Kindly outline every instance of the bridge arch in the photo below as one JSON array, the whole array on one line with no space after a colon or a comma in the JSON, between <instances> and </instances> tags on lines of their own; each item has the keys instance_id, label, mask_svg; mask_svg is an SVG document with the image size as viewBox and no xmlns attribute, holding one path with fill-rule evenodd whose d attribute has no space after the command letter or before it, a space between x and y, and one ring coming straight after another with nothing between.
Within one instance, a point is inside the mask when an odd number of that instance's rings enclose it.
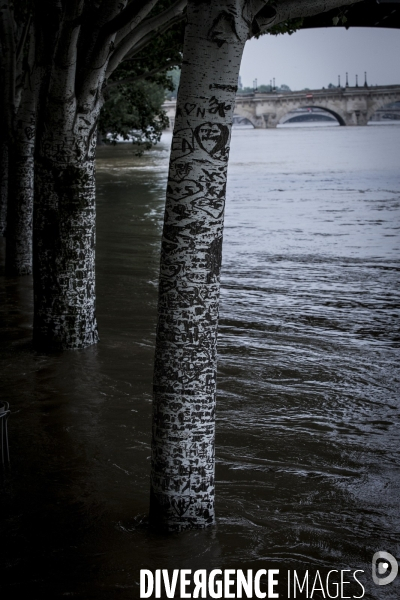
<instances>
[{"instance_id":1,"label":"bridge arch","mask_svg":"<svg viewBox=\"0 0 400 600\"><path fill-rule=\"evenodd\" d=\"M254 128L256 128L256 126L254 122L249 117L235 114L233 116L233 125L236 125L241 126L246 125L244 126L250 125Z\"/></svg>"},{"instance_id":2,"label":"bridge arch","mask_svg":"<svg viewBox=\"0 0 400 600\"><path fill-rule=\"evenodd\" d=\"M255 128L259 128L260 126L259 120L256 115L254 109L254 105L250 104L244 104L236 105L233 118L237 120L240 119L247 119L251 124Z\"/></svg>"},{"instance_id":3,"label":"bridge arch","mask_svg":"<svg viewBox=\"0 0 400 600\"><path fill-rule=\"evenodd\" d=\"M389 98L384 98L386 97L374 99L369 108L367 112L367 122L370 121L375 112L395 102L400 102L400 92L399 94L393 95Z\"/></svg>"},{"instance_id":4,"label":"bridge arch","mask_svg":"<svg viewBox=\"0 0 400 600\"><path fill-rule=\"evenodd\" d=\"M338 122L340 126L345 126L346 124L345 120L342 115L341 115L336 111L328 107L314 104L302 104L298 103L300 104L295 108L302 108L306 109L311 108L317 108L332 115ZM278 124L282 124L282 120L286 115L296 109L291 107L289 111L288 109L279 119Z\"/></svg>"}]
</instances>

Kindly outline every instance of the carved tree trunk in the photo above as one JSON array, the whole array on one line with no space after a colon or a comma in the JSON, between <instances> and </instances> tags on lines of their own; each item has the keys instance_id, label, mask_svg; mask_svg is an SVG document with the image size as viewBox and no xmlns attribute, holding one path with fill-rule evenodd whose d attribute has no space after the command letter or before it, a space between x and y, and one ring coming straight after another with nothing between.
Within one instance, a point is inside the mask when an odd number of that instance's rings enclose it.
<instances>
[{"instance_id":1,"label":"carved tree trunk","mask_svg":"<svg viewBox=\"0 0 400 600\"><path fill-rule=\"evenodd\" d=\"M32 223L33 205L34 169L35 119L36 121L34 95L27 89L19 108L13 137L9 146L9 167L8 190L7 217L6 270L7 275L24 275L32 273Z\"/></svg>"},{"instance_id":2,"label":"carved tree trunk","mask_svg":"<svg viewBox=\"0 0 400 600\"><path fill-rule=\"evenodd\" d=\"M7 199L5 209L2 203L2 214L7 213L6 244L6 274L11 275L23 275L32 273L32 217L33 207L34 145L36 114L36 96L39 84L38 69L34 67L35 61L35 37L30 11L19 14L16 20L13 3L3 2L0 9L0 21L2 56L1 82L2 86L1 111L2 117L1 135L7 143L8 170L4 177L4 195ZM2 172L6 168L2 159Z\"/></svg>"},{"instance_id":3,"label":"carved tree trunk","mask_svg":"<svg viewBox=\"0 0 400 600\"><path fill-rule=\"evenodd\" d=\"M49 103L47 109L53 115L41 128L36 155L34 227L33 245L34 297L34 346L41 349L72 349L83 348L97 342L98 336L95 308L95 152L98 111L83 113L66 103L68 115L63 114L58 105Z\"/></svg>"},{"instance_id":4,"label":"carved tree trunk","mask_svg":"<svg viewBox=\"0 0 400 600\"><path fill-rule=\"evenodd\" d=\"M4 136L0 145L0 236L4 236L6 231L7 207L8 183L8 145L6 141Z\"/></svg>"},{"instance_id":5,"label":"carved tree trunk","mask_svg":"<svg viewBox=\"0 0 400 600\"><path fill-rule=\"evenodd\" d=\"M63 4L53 4L49 13L55 32L43 46L39 55L44 75L41 87L35 150L35 183L33 225L33 264L34 298L33 340L35 348L46 351L84 348L99 341L95 311L95 155L97 126L101 104L101 83L97 69L91 80L88 74L82 79L90 85L86 93L79 93L77 68L84 1L74 0ZM40 28L42 22L39 3L38 22Z\"/></svg>"},{"instance_id":6,"label":"carved tree trunk","mask_svg":"<svg viewBox=\"0 0 400 600\"><path fill-rule=\"evenodd\" d=\"M152 525L167 530L179 530L192 527L203 527L214 523L214 446L218 309L219 303L221 255L229 143L241 57L249 29L245 1L226 0L213 2L189 2L184 47L184 55L171 154L161 258L157 337L155 358L150 519Z\"/></svg>"}]
</instances>

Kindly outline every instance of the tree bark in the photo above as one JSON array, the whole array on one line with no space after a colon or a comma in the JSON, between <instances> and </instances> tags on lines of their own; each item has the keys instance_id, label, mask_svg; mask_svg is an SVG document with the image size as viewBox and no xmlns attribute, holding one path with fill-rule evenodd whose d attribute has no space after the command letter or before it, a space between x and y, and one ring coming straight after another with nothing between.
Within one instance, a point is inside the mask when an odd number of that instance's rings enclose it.
<instances>
[{"instance_id":1,"label":"tree bark","mask_svg":"<svg viewBox=\"0 0 400 600\"><path fill-rule=\"evenodd\" d=\"M38 70L34 68L35 58L35 37L30 17L26 16L25 22L19 24L19 33L14 41L12 50L13 58L9 58L9 62L16 62L15 67L7 69L13 73L13 77L9 76L9 85L14 89L9 94L9 100L5 104L5 113L9 114L7 130L8 157L7 194L6 267L6 275L19 275L32 274L32 224L33 202L34 152L36 117L36 98L39 82L39 75Z\"/></svg>"},{"instance_id":2,"label":"tree bark","mask_svg":"<svg viewBox=\"0 0 400 600\"><path fill-rule=\"evenodd\" d=\"M36 118L34 97L32 91L27 89L21 101L12 138L9 145L9 166L8 189L7 218L6 269L6 275L26 275L32 273L32 222L33 208L35 123Z\"/></svg>"},{"instance_id":3,"label":"tree bark","mask_svg":"<svg viewBox=\"0 0 400 600\"><path fill-rule=\"evenodd\" d=\"M45 351L83 348L97 342L98 338L95 304L95 156L97 125L101 104L99 87L95 87L88 96L78 99L76 78L79 40L82 20L83 0L65 3L62 12L51 13L56 33L42 47L40 63L45 74L41 88L40 109L38 113L37 135L35 153L35 182L33 228L33 259L34 305L33 340L35 348ZM44 53L48 47L48 58Z\"/></svg>"},{"instance_id":4,"label":"tree bark","mask_svg":"<svg viewBox=\"0 0 400 600\"><path fill-rule=\"evenodd\" d=\"M9 145L10 134L12 129L13 117L15 106L15 86L16 64L16 49L14 31L15 23L12 9L8 3L1 3L0 10L0 109L1 116L0 123L0 235L6 235L6 225L8 185Z\"/></svg>"},{"instance_id":5,"label":"tree bark","mask_svg":"<svg viewBox=\"0 0 400 600\"><path fill-rule=\"evenodd\" d=\"M167 530L179 530L210 525L214 522L214 453L218 314L222 240L229 143L241 57L249 29L244 1L226 0L212 3L189 1L182 69L170 163L161 255L157 335L155 357L150 514L150 521L153 526Z\"/></svg>"},{"instance_id":6,"label":"tree bark","mask_svg":"<svg viewBox=\"0 0 400 600\"><path fill-rule=\"evenodd\" d=\"M53 127L44 126L38 139L36 157L33 251L34 294L34 327L33 338L35 347L43 350L84 348L98 341L98 335L95 308L95 155L98 112L93 111L89 114L76 114L71 128L56 127L57 117L53 123ZM48 108L54 116L59 115L59 106L49 104ZM66 122L61 114L59 122Z\"/></svg>"},{"instance_id":7,"label":"tree bark","mask_svg":"<svg viewBox=\"0 0 400 600\"><path fill-rule=\"evenodd\" d=\"M4 236L6 231L7 209L8 183L8 145L4 136L0 145L0 236Z\"/></svg>"}]
</instances>

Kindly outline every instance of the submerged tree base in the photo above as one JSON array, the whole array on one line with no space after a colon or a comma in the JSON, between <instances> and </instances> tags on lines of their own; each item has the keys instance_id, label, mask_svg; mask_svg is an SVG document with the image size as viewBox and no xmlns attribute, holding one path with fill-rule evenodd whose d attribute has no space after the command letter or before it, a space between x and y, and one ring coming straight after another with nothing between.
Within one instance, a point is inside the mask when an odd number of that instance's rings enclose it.
<instances>
[{"instance_id":1,"label":"submerged tree base","mask_svg":"<svg viewBox=\"0 0 400 600\"><path fill-rule=\"evenodd\" d=\"M214 500L214 492L211 492L208 503L210 505L205 507L201 505L193 506L193 497L187 496L183 496L177 493L175 497L171 494L166 501L166 496L163 496L163 503L161 503L159 497L151 490L150 499L150 503L149 524L150 528L158 531L171 532L178 532L190 529L202 529L211 526L215 524Z\"/></svg>"},{"instance_id":2,"label":"submerged tree base","mask_svg":"<svg viewBox=\"0 0 400 600\"><path fill-rule=\"evenodd\" d=\"M53 334L51 336L37 331L34 334L33 341L33 345L36 350L43 352L50 352L66 350L72 350L83 349L95 344L99 341L99 338L97 330L97 324L95 324L93 330L87 332L82 336L81 332L77 332L75 336L73 332L70 332L68 337L65 336L59 337Z\"/></svg>"}]
</instances>

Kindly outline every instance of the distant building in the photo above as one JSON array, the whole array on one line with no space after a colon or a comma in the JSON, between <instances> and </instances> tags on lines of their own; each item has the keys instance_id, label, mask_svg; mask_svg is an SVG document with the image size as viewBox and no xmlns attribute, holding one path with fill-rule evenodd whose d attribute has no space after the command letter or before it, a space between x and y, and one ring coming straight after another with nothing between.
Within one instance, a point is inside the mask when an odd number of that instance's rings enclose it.
<instances>
[{"instance_id":1,"label":"distant building","mask_svg":"<svg viewBox=\"0 0 400 600\"><path fill-rule=\"evenodd\" d=\"M241 81L241 77L239 74L238 81L238 90L242 90L243 88L242 79Z\"/></svg>"}]
</instances>

